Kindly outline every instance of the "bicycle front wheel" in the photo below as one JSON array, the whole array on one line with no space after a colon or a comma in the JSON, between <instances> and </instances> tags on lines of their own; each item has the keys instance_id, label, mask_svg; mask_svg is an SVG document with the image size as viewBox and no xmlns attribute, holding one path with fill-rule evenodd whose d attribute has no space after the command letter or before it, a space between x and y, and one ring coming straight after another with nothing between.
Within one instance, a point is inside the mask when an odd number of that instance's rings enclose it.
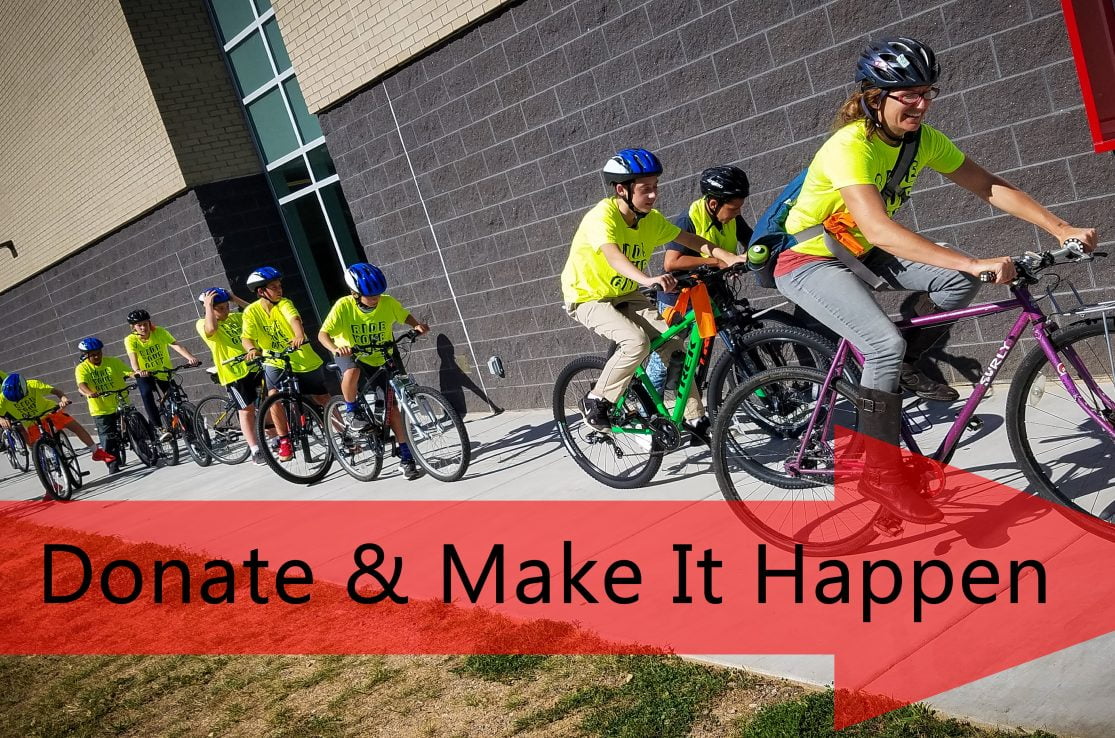
<instances>
[{"instance_id":1,"label":"bicycle front wheel","mask_svg":"<svg viewBox=\"0 0 1115 738\"><path fill-rule=\"evenodd\" d=\"M176 416L188 452L194 463L201 467L209 466L212 462L212 458L199 439L199 428L196 423L196 409L190 402L184 402L179 405Z\"/></svg>"},{"instance_id":2,"label":"bicycle front wheel","mask_svg":"<svg viewBox=\"0 0 1115 738\"><path fill-rule=\"evenodd\" d=\"M205 451L212 458L223 464L234 465L247 460L250 454L250 449L241 428L238 409L223 395L213 395L200 401L195 410L193 426L196 441Z\"/></svg>"},{"instance_id":3,"label":"bicycle front wheel","mask_svg":"<svg viewBox=\"0 0 1115 738\"><path fill-rule=\"evenodd\" d=\"M8 444L7 452L10 463L13 469L21 472L25 472L29 471L30 465L30 453L25 440L18 430L13 429L6 432Z\"/></svg>"},{"instance_id":4,"label":"bicycle front wheel","mask_svg":"<svg viewBox=\"0 0 1115 738\"><path fill-rule=\"evenodd\" d=\"M311 484L321 479L328 473L333 457L319 411L310 401L286 392L279 392L267 397L258 411L257 422L258 438L265 438L265 425L274 407L284 416L288 427L288 437L292 452L289 458L280 458L281 449L272 449L268 443L262 443L260 447L268 466L283 479L297 484Z\"/></svg>"},{"instance_id":5,"label":"bicycle front wheel","mask_svg":"<svg viewBox=\"0 0 1115 738\"><path fill-rule=\"evenodd\" d=\"M343 417L341 411L345 406L344 397L332 397L324 412L326 434L329 445L337 461L348 474L359 481L370 482L377 478L382 468L385 446L383 439L383 428L378 422L372 421L367 427L360 430L353 430Z\"/></svg>"},{"instance_id":6,"label":"bicycle front wheel","mask_svg":"<svg viewBox=\"0 0 1115 738\"><path fill-rule=\"evenodd\" d=\"M63 431L57 431L59 449L66 464L71 483L74 490L81 489L84 481L84 474L81 470L77 455L67 434Z\"/></svg>"},{"instance_id":7,"label":"bicycle front wheel","mask_svg":"<svg viewBox=\"0 0 1115 738\"><path fill-rule=\"evenodd\" d=\"M1044 498L1089 517L1083 520L1076 516L1071 517L1083 527L1105 537L1115 539L1115 439L1090 417L1062 384L1057 369L1061 368L1069 374L1084 403L1109 423L1115 423L1115 318L1071 326L1050 336L1059 359L1059 367L1051 366L1040 346L1033 348L1023 359L1011 383L1006 406L1006 424L1011 449L1028 481Z\"/></svg>"},{"instance_id":8,"label":"bicycle front wheel","mask_svg":"<svg viewBox=\"0 0 1115 738\"><path fill-rule=\"evenodd\" d=\"M397 410L403 412L404 428L408 443L414 458L430 476L444 482L458 481L465 473L471 460L470 441L463 420L457 412L439 392L423 385L408 388L404 407Z\"/></svg>"},{"instance_id":9,"label":"bicycle front wheel","mask_svg":"<svg viewBox=\"0 0 1115 738\"><path fill-rule=\"evenodd\" d=\"M650 435L595 430L584 421L580 406L582 400L595 385L605 365L604 357L586 356L571 361L557 376L553 397L553 412L559 435L571 458L591 477L612 488L627 489L642 487L654 477L662 464L662 446ZM627 393L624 413L650 418L655 414L655 408L633 386Z\"/></svg>"},{"instance_id":10,"label":"bicycle front wheel","mask_svg":"<svg viewBox=\"0 0 1115 738\"><path fill-rule=\"evenodd\" d=\"M786 367L763 372L745 381L726 398L712 429L713 468L721 491L737 518L762 538L783 549L791 550L800 543L806 556L831 556L857 551L877 536L875 521L880 511L879 505L861 498L837 502L834 495L835 427L857 428L856 393L852 386L841 380L825 391L826 371L804 367Z\"/></svg>"},{"instance_id":11,"label":"bicycle front wheel","mask_svg":"<svg viewBox=\"0 0 1115 738\"><path fill-rule=\"evenodd\" d=\"M127 413L125 422L128 441L141 463L150 468L156 466L160 457L160 447L154 430L148 421L137 412L133 411Z\"/></svg>"},{"instance_id":12,"label":"bicycle front wheel","mask_svg":"<svg viewBox=\"0 0 1115 738\"><path fill-rule=\"evenodd\" d=\"M33 444L32 453L38 477L47 494L61 500L69 500L74 490L73 481L70 476L66 461L58 445L53 439L46 437L41 437Z\"/></svg>"}]
</instances>

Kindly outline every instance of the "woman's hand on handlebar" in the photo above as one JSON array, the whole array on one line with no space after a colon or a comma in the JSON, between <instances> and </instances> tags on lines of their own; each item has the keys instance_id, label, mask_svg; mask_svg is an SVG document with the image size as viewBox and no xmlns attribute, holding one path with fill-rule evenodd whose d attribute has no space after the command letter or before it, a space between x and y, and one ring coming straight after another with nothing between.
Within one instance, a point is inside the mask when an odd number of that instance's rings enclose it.
<instances>
[{"instance_id":1,"label":"woman's hand on handlebar","mask_svg":"<svg viewBox=\"0 0 1115 738\"><path fill-rule=\"evenodd\" d=\"M676 290L677 284L677 280L671 274L664 274L656 277L648 277L641 283L645 287L655 287L664 292L672 292Z\"/></svg>"},{"instance_id":2,"label":"woman's hand on handlebar","mask_svg":"<svg viewBox=\"0 0 1115 738\"><path fill-rule=\"evenodd\" d=\"M352 356L352 347L346 346L341 346L337 345L332 349L332 353L336 356Z\"/></svg>"},{"instance_id":3,"label":"woman's hand on handlebar","mask_svg":"<svg viewBox=\"0 0 1115 738\"><path fill-rule=\"evenodd\" d=\"M970 274L986 282L997 284L1008 284L1016 278L1017 274L1013 260L1009 257L998 257L990 259L975 259L972 264L966 271ZM985 274L994 275L994 280L986 278Z\"/></svg>"},{"instance_id":4,"label":"woman's hand on handlebar","mask_svg":"<svg viewBox=\"0 0 1115 738\"><path fill-rule=\"evenodd\" d=\"M1064 245L1067 240L1076 239L1083 243L1085 253L1090 253L1095 250L1097 243L1097 234L1095 228L1078 228L1067 225L1055 234L1060 244Z\"/></svg>"}]
</instances>

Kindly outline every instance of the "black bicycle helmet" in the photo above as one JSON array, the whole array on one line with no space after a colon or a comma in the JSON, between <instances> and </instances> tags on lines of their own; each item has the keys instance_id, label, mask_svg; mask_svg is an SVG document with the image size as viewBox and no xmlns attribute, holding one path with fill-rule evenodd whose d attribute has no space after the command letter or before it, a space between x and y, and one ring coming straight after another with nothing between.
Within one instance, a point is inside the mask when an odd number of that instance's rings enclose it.
<instances>
[{"instance_id":1,"label":"black bicycle helmet","mask_svg":"<svg viewBox=\"0 0 1115 738\"><path fill-rule=\"evenodd\" d=\"M858 59L855 79L866 88L892 89L923 86L936 84L940 75L940 68L933 50L919 41L906 37L897 37L870 42Z\"/></svg>"},{"instance_id":2,"label":"black bicycle helmet","mask_svg":"<svg viewBox=\"0 0 1115 738\"><path fill-rule=\"evenodd\" d=\"M134 325L141 322L150 320L150 313L144 309L137 309L130 312L127 317L128 323Z\"/></svg>"},{"instance_id":3,"label":"black bicycle helmet","mask_svg":"<svg viewBox=\"0 0 1115 738\"><path fill-rule=\"evenodd\" d=\"M745 198L749 196L749 181L744 171L735 166L716 166L704 170L701 175L700 188L702 195L722 202L728 200L740 198Z\"/></svg>"}]
</instances>

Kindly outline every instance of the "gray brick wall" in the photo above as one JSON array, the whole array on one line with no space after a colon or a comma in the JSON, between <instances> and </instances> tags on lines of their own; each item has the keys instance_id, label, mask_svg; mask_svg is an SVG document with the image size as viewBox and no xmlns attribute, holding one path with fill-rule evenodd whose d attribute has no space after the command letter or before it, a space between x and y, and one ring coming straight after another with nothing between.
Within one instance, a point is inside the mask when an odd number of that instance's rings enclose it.
<instances>
[{"instance_id":1,"label":"gray brick wall","mask_svg":"<svg viewBox=\"0 0 1115 738\"><path fill-rule=\"evenodd\" d=\"M431 318L463 353L466 327L476 356L501 355L510 370L506 381L485 380L496 402L512 407L546 406L555 370L571 357L602 349L601 342L561 313L558 276L580 215L605 192L598 170L608 154L623 146L645 146L658 152L666 166L659 207L671 215L695 197L695 174L712 163L735 162L749 171L755 192L748 205L752 217L769 203L777 189L805 165L827 134L836 107L848 91L854 57L869 36L900 33L921 38L939 50L946 72L930 119L975 160L1022 186L1070 222L1097 227L1107 240L1115 233L1115 159L1093 153L1059 4L1053 0L954 0L950 2L766 0L616 3L605 0L526 0L481 24L322 116L323 127L368 258L384 266L403 301ZM993 214L990 207L929 172L901 217L928 236L989 256L1050 245L1033 226ZM982 320L957 329L950 371L956 380L996 349L1003 320ZM1071 272L1088 296L1104 294L1114 269L1103 265ZM436 251L418 192L430 214L439 247ZM754 291L759 303L773 299L774 292ZM1001 288L986 288L984 297L1001 296ZM887 296L887 306L897 310L899 297Z\"/></svg>"},{"instance_id":2,"label":"gray brick wall","mask_svg":"<svg viewBox=\"0 0 1115 738\"><path fill-rule=\"evenodd\" d=\"M0 315L5 316L5 329L0 336L0 370L17 371L60 387L75 400L74 416L87 421L86 403L76 392L73 370L78 360L76 344L83 336L96 335L106 343L106 353L127 360L122 341L129 332L126 314L139 306L149 310L155 323L166 328L188 349L211 365L209 353L193 324L201 315L196 297L208 285L230 286L245 299L251 299L242 285L248 273L261 263L273 263L289 275L298 274L273 201L262 174L200 187L177 198L63 262L0 295ZM216 392L205 373L199 370L181 375L188 392L196 398ZM304 288L296 276L287 281L289 296L301 305L307 305Z\"/></svg>"}]
</instances>

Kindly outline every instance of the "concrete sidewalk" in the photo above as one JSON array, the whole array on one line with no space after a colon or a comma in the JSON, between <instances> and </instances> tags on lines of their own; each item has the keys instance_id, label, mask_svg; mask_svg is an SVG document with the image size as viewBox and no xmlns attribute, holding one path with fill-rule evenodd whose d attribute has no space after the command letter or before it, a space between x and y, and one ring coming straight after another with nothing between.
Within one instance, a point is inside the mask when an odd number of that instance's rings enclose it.
<instances>
[{"instance_id":1,"label":"concrete sidewalk","mask_svg":"<svg viewBox=\"0 0 1115 738\"><path fill-rule=\"evenodd\" d=\"M668 456L656 479L643 490L613 490L592 480L569 459L557 436L550 412L541 410L470 417L467 422L474 458L465 478L449 485L424 477L411 483L403 479L394 460L388 460L379 481L368 483L355 482L336 465L324 481L309 487L283 482L267 468L252 465L196 467L183 452L183 463L175 467L145 470L133 462L123 473L109 479L103 466L82 458L83 467L92 471L77 499L126 500L588 500L699 500L720 497L707 450L685 448ZM946 712L996 724L1051 730L1064 735L1109 736L1115 733L1115 702L1109 699L1110 664L1115 657L1115 635L1108 635L940 695L930 702ZM953 465L990 479L1024 490L1026 485L1010 453L1001 414L1006 392L1002 388L980 408L984 428L965 437L953 460ZM832 684L832 656L705 656L713 661L816 684ZM16 475L0 461L0 500L40 499L42 490L34 474ZM914 412L938 422L952 419L952 409L921 406ZM924 448L933 449L945 430L939 426L918 437Z\"/></svg>"}]
</instances>

